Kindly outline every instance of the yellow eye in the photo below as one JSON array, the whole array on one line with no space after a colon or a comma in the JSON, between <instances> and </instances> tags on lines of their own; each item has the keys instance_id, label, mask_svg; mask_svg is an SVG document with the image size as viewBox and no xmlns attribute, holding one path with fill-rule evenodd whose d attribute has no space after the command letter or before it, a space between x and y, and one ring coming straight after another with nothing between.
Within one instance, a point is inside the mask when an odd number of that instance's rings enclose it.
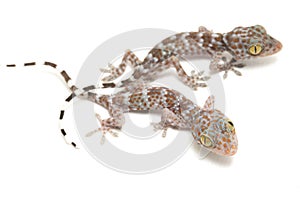
<instances>
[{"instance_id":1,"label":"yellow eye","mask_svg":"<svg viewBox=\"0 0 300 200\"><path fill-rule=\"evenodd\" d=\"M211 139L207 136L203 135L202 136L201 134L200 139L201 144L205 146L206 147L212 147L213 145L213 143Z\"/></svg>"},{"instance_id":2,"label":"yellow eye","mask_svg":"<svg viewBox=\"0 0 300 200\"><path fill-rule=\"evenodd\" d=\"M251 46L250 47L248 50L249 53L253 55L259 55L261 53L263 48L261 44L255 44Z\"/></svg>"},{"instance_id":3,"label":"yellow eye","mask_svg":"<svg viewBox=\"0 0 300 200\"><path fill-rule=\"evenodd\" d=\"M230 127L234 128L234 127L233 123L229 120L228 119L228 123Z\"/></svg>"},{"instance_id":4,"label":"yellow eye","mask_svg":"<svg viewBox=\"0 0 300 200\"><path fill-rule=\"evenodd\" d=\"M229 120L227 122L227 131L232 132L234 132L234 127L233 123Z\"/></svg>"}]
</instances>

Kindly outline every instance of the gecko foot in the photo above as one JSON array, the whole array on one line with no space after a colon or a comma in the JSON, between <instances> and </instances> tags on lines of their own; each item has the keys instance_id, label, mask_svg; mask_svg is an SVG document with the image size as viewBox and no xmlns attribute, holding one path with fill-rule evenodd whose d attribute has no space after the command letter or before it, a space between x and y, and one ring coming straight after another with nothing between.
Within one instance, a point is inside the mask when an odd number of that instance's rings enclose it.
<instances>
[{"instance_id":1,"label":"gecko foot","mask_svg":"<svg viewBox=\"0 0 300 200\"><path fill-rule=\"evenodd\" d=\"M239 71L233 68L230 69L237 75L240 76L242 76L242 73Z\"/></svg>"},{"instance_id":2,"label":"gecko foot","mask_svg":"<svg viewBox=\"0 0 300 200\"><path fill-rule=\"evenodd\" d=\"M189 84L188 84L192 89L197 90L198 87L207 87L207 84L205 82L211 78L208 76L203 76L204 72L205 71L198 72L197 74L194 70L191 72L191 76L189 76Z\"/></svg>"},{"instance_id":3,"label":"gecko foot","mask_svg":"<svg viewBox=\"0 0 300 200\"><path fill-rule=\"evenodd\" d=\"M96 117L97 119L100 123L101 127L98 128L98 129L91 131L86 134L86 137L89 137L98 132L101 132L102 134L101 140L100 143L103 144L104 144L105 140L105 137L106 133L110 133L112 136L117 137L118 137L118 133L114 131L113 130L111 127L106 126L105 120L102 120L99 114L96 114Z\"/></svg>"},{"instance_id":4,"label":"gecko foot","mask_svg":"<svg viewBox=\"0 0 300 200\"><path fill-rule=\"evenodd\" d=\"M101 68L100 71L104 73L108 73L110 75L103 77L105 78L100 79L102 80L100 81L107 82L114 80L117 76L116 77L116 72L117 68L116 68L110 63L108 63L108 67L106 68Z\"/></svg>"},{"instance_id":5,"label":"gecko foot","mask_svg":"<svg viewBox=\"0 0 300 200\"><path fill-rule=\"evenodd\" d=\"M162 122L158 122L160 123L151 123L152 127L153 125L154 131L162 131L162 137L166 137L167 131L168 128L164 126Z\"/></svg>"},{"instance_id":6,"label":"gecko foot","mask_svg":"<svg viewBox=\"0 0 300 200\"><path fill-rule=\"evenodd\" d=\"M224 81L228 76L228 71L230 70L234 72L237 76L242 76L242 73L241 72L237 70L232 67L233 68L231 68L228 70L226 70L223 76Z\"/></svg>"}]
</instances>

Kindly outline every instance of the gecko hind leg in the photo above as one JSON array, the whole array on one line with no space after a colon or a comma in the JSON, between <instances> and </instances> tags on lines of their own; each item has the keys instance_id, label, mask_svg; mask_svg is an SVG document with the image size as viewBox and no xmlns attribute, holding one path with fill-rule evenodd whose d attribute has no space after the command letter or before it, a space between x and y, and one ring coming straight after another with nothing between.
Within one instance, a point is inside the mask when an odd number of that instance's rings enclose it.
<instances>
[{"instance_id":1,"label":"gecko hind leg","mask_svg":"<svg viewBox=\"0 0 300 200\"><path fill-rule=\"evenodd\" d=\"M96 117L100 124L99 128L88 133L85 135L88 137L92 135L97 132L101 132L102 133L101 144L103 144L105 140L105 137L106 133L110 133L112 136L117 137L118 133L112 129L115 129L120 130L125 121L123 111L121 107L110 102L110 99L105 94L102 99L99 100L98 104L101 105L107 109L110 115L110 117L106 119L101 119L101 116L98 114L96 114Z\"/></svg>"},{"instance_id":2,"label":"gecko hind leg","mask_svg":"<svg viewBox=\"0 0 300 200\"><path fill-rule=\"evenodd\" d=\"M157 123L151 123L153 126L155 131L162 130L162 137L166 137L167 130L168 128L181 129L187 129L188 127L188 126L185 120L180 117L173 112L167 108L164 108L162 112L161 121Z\"/></svg>"},{"instance_id":3,"label":"gecko hind leg","mask_svg":"<svg viewBox=\"0 0 300 200\"><path fill-rule=\"evenodd\" d=\"M174 56L172 56L166 60L163 63L162 61L162 65L167 65L169 69L170 68L173 67L175 68L179 78L183 83L195 90L197 90L198 87L207 87L206 81L209 80L210 77L208 76L204 76L204 71L203 71L196 73L193 69L191 76L187 75L183 68L180 64L180 62L178 58Z\"/></svg>"},{"instance_id":4,"label":"gecko hind leg","mask_svg":"<svg viewBox=\"0 0 300 200\"><path fill-rule=\"evenodd\" d=\"M107 69L101 69L99 70L105 73L109 73L109 75L103 78L102 81L105 82L112 81L121 76L124 72L126 68L126 66L130 66L133 68L134 68L142 63L141 62L138 58L132 51L128 50L127 50L124 55L120 64L118 67L114 67L113 65L109 64L109 68Z\"/></svg>"},{"instance_id":5,"label":"gecko hind leg","mask_svg":"<svg viewBox=\"0 0 300 200\"><path fill-rule=\"evenodd\" d=\"M118 137L118 132L117 132L112 129L121 129L121 127L116 119L112 118L105 119L103 120L100 115L96 113L96 117L100 124L100 127L94 130L87 133L86 136L87 137L89 137L98 132L101 132L102 134L101 140L100 143L103 144L104 144L105 140L105 135L108 133L115 137Z\"/></svg>"}]
</instances>

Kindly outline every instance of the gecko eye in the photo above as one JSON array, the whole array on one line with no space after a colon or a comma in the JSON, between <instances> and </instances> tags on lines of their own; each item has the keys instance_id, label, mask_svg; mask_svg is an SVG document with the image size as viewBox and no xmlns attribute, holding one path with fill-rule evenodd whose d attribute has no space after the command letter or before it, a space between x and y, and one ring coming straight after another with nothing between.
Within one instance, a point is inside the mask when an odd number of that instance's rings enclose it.
<instances>
[{"instance_id":1,"label":"gecko eye","mask_svg":"<svg viewBox=\"0 0 300 200\"><path fill-rule=\"evenodd\" d=\"M232 121L228 120L227 123L227 131L229 132L233 132L234 130L235 129L233 124Z\"/></svg>"},{"instance_id":2,"label":"gecko eye","mask_svg":"<svg viewBox=\"0 0 300 200\"><path fill-rule=\"evenodd\" d=\"M205 135L201 135L200 138L200 140L201 144L208 148L213 146L214 143L213 142L209 137Z\"/></svg>"},{"instance_id":3,"label":"gecko eye","mask_svg":"<svg viewBox=\"0 0 300 200\"><path fill-rule=\"evenodd\" d=\"M262 52L263 48L261 44L255 44L251 46L250 47L248 50L248 52L252 55L258 55Z\"/></svg>"}]
</instances>

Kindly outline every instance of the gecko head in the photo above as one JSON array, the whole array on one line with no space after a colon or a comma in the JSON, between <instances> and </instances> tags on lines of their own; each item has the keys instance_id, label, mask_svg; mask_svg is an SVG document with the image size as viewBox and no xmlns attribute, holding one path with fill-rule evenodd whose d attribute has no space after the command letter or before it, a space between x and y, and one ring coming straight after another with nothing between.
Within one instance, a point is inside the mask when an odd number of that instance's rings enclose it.
<instances>
[{"instance_id":1,"label":"gecko head","mask_svg":"<svg viewBox=\"0 0 300 200\"><path fill-rule=\"evenodd\" d=\"M196 121L192 127L193 135L196 140L198 144L202 145L205 148L217 154L224 156L232 156L237 152L238 142L234 126L231 120L230 120L220 111L213 108L214 101L214 97L209 97L205 104L204 108L201 111L200 116L200 120Z\"/></svg>"},{"instance_id":2,"label":"gecko head","mask_svg":"<svg viewBox=\"0 0 300 200\"><path fill-rule=\"evenodd\" d=\"M276 53L281 50L282 44L267 33L264 27L260 25L254 25L256 26L244 27L238 27L228 33L224 34L224 41L229 50L232 52L236 60L242 60L249 59L257 57L262 57L272 55Z\"/></svg>"}]
</instances>

